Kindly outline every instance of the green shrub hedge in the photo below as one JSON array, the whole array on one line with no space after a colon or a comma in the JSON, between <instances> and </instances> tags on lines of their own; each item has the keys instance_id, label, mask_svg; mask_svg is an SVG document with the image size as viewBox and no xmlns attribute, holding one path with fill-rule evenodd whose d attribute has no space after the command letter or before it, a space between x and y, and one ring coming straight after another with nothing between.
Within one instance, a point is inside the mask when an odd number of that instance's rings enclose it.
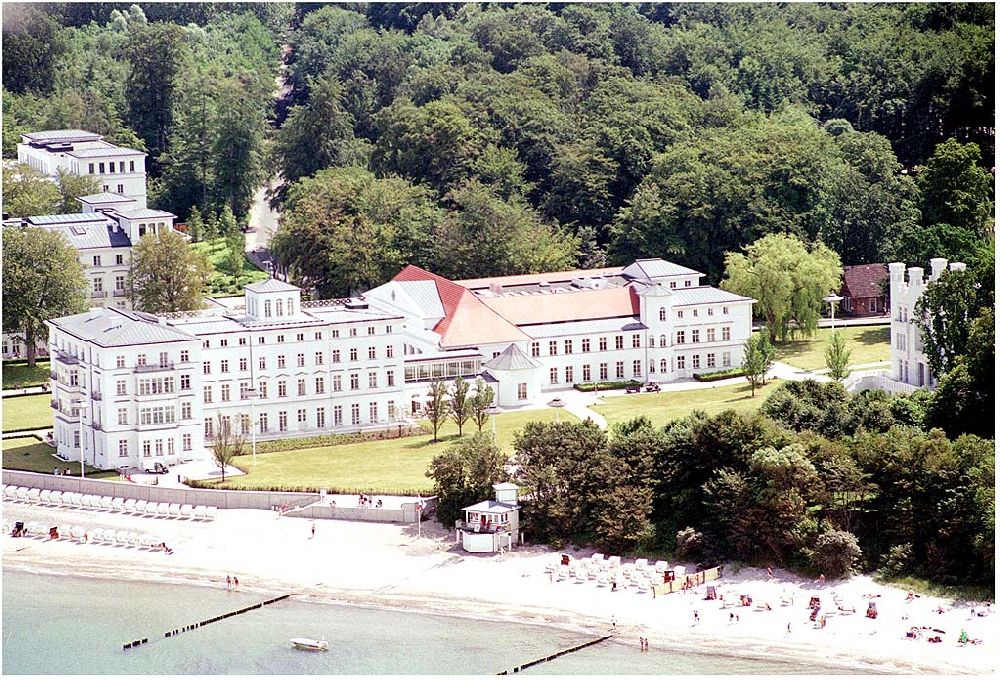
<instances>
[{"instance_id":1,"label":"green shrub hedge","mask_svg":"<svg viewBox=\"0 0 1000 680\"><path fill-rule=\"evenodd\" d=\"M620 380L622 381L601 382L595 383L591 382L574 384L574 389L583 392L591 392L604 390L623 389L630 387L641 387L642 383L634 380Z\"/></svg>"},{"instance_id":2,"label":"green shrub hedge","mask_svg":"<svg viewBox=\"0 0 1000 680\"><path fill-rule=\"evenodd\" d=\"M710 382L737 377L743 377L745 374L744 369L736 367L707 373L695 374L694 379L700 382Z\"/></svg>"},{"instance_id":3,"label":"green shrub hedge","mask_svg":"<svg viewBox=\"0 0 1000 680\"><path fill-rule=\"evenodd\" d=\"M282 439L257 442L257 453L268 453L320 447L362 443L367 441L393 439L425 433L421 428L410 425L405 425L401 427L394 427L382 430L367 431L354 433L321 435L292 439Z\"/></svg>"}]
</instances>

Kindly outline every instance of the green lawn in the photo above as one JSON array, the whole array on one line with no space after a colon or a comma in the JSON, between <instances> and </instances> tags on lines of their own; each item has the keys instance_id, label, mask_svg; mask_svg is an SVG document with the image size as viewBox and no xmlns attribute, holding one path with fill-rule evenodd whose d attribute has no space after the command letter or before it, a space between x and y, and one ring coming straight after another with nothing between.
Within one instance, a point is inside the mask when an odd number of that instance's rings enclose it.
<instances>
[{"instance_id":1,"label":"green lawn","mask_svg":"<svg viewBox=\"0 0 1000 680\"><path fill-rule=\"evenodd\" d=\"M79 460L75 463L63 461L54 457L55 449L41 442L35 437L19 437L3 440L3 468L7 469L46 473L51 474L54 467L71 470L71 475L79 475ZM118 477L118 473L114 471L102 471L88 466L84 469L87 476L96 478L111 477Z\"/></svg>"},{"instance_id":2,"label":"green lawn","mask_svg":"<svg viewBox=\"0 0 1000 680\"><path fill-rule=\"evenodd\" d=\"M233 295L241 293L243 286L266 279L268 274L258 269L249 259L244 257L244 265L242 274L237 278L227 264L228 249L224 238L217 238L212 240L195 243L190 246L198 252L206 256L215 269L209 281L207 292L211 295Z\"/></svg>"},{"instance_id":3,"label":"green lawn","mask_svg":"<svg viewBox=\"0 0 1000 680\"><path fill-rule=\"evenodd\" d=\"M4 432L15 430L51 428L53 424L52 413L50 406L51 394L41 394L32 396L8 397L2 400L3 417L2 422Z\"/></svg>"},{"instance_id":4,"label":"green lawn","mask_svg":"<svg viewBox=\"0 0 1000 680\"><path fill-rule=\"evenodd\" d=\"M38 360L35 367L29 367L24 364L12 364L8 362L3 362L2 373L2 389L6 390L41 385L49 381L50 361L46 360Z\"/></svg>"},{"instance_id":5,"label":"green lawn","mask_svg":"<svg viewBox=\"0 0 1000 680\"><path fill-rule=\"evenodd\" d=\"M865 326L843 327L835 329L847 339L847 347L851 350L850 365L856 365L890 360L889 325ZM831 331L825 328L818 330L813 338L776 343L777 360L801 369L812 371L825 368L825 352L829 343Z\"/></svg>"},{"instance_id":6,"label":"green lawn","mask_svg":"<svg viewBox=\"0 0 1000 680\"><path fill-rule=\"evenodd\" d=\"M590 407L605 417L610 424L627 421L638 416L647 416L655 426L661 426L671 421L688 415L697 408L711 415L730 409L746 411L758 408L769 393L783 381L771 380L751 398L750 384L744 380L738 384L691 390L604 397L604 404Z\"/></svg>"},{"instance_id":7,"label":"green lawn","mask_svg":"<svg viewBox=\"0 0 1000 680\"><path fill-rule=\"evenodd\" d=\"M216 485L226 489L323 488L338 492L394 493L431 492L432 480L424 475L432 459L457 440L457 427L450 421L439 432L440 441L432 443L430 434L391 440L379 440L361 443L294 450L258 455L256 468L250 456L239 457L233 462L250 473ZM507 452L513 452L513 437L527 422L555 420L556 413L552 409L502 413L497 417L497 437L500 447ZM476 431L471 421L463 428L466 436ZM559 414L563 421L578 421L570 414L564 412ZM488 421L483 431L491 431L491 425Z\"/></svg>"}]
</instances>

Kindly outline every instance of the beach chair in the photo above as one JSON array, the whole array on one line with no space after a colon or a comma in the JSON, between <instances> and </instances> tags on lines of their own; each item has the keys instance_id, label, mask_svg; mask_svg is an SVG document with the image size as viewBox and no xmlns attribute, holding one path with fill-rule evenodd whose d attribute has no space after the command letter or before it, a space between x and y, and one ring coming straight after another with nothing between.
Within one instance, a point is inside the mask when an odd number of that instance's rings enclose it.
<instances>
[{"instance_id":1,"label":"beach chair","mask_svg":"<svg viewBox=\"0 0 1000 680\"><path fill-rule=\"evenodd\" d=\"M636 568L641 570L645 570L649 563L647 558L637 558L635 561Z\"/></svg>"},{"instance_id":2,"label":"beach chair","mask_svg":"<svg viewBox=\"0 0 1000 680\"><path fill-rule=\"evenodd\" d=\"M636 570L636 565L632 563L625 563L622 567L623 574L627 577L631 577Z\"/></svg>"},{"instance_id":3,"label":"beach chair","mask_svg":"<svg viewBox=\"0 0 1000 680\"><path fill-rule=\"evenodd\" d=\"M95 503L95 496L88 494L80 494L80 507L93 509Z\"/></svg>"},{"instance_id":4,"label":"beach chair","mask_svg":"<svg viewBox=\"0 0 1000 680\"><path fill-rule=\"evenodd\" d=\"M115 543L120 546L127 546L129 538L129 532L122 530L115 532L114 537Z\"/></svg>"},{"instance_id":5,"label":"beach chair","mask_svg":"<svg viewBox=\"0 0 1000 680\"><path fill-rule=\"evenodd\" d=\"M38 503L40 499L41 490L34 488L30 488L27 494L27 498L28 502L34 503Z\"/></svg>"},{"instance_id":6,"label":"beach chair","mask_svg":"<svg viewBox=\"0 0 1000 680\"><path fill-rule=\"evenodd\" d=\"M579 568L576 572L575 583L580 584L585 583L588 579L588 570L584 568Z\"/></svg>"},{"instance_id":7,"label":"beach chair","mask_svg":"<svg viewBox=\"0 0 1000 680\"><path fill-rule=\"evenodd\" d=\"M210 520L214 520L216 516L217 506L206 506L206 518Z\"/></svg>"},{"instance_id":8,"label":"beach chair","mask_svg":"<svg viewBox=\"0 0 1000 680\"><path fill-rule=\"evenodd\" d=\"M182 504L180 507L180 516L187 518L194 518L194 506L189 504Z\"/></svg>"},{"instance_id":9,"label":"beach chair","mask_svg":"<svg viewBox=\"0 0 1000 680\"><path fill-rule=\"evenodd\" d=\"M16 499L16 487L9 485L5 485L3 492L4 494L4 498L11 500Z\"/></svg>"},{"instance_id":10,"label":"beach chair","mask_svg":"<svg viewBox=\"0 0 1000 680\"><path fill-rule=\"evenodd\" d=\"M678 565L673 568L675 577L675 579L679 579L685 576L686 572L686 567Z\"/></svg>"},{"instance_id":11,"label":"beach chair","mask_svg":"<svg viewBox=\"0 0 1000 680\"><path fill-rule=\"evenodd\" d=\"M68 507L74 507L72 508L82 507L82 494L78 492L64 492L64 500L63 504Z\"/></svg>"},{"instance_id":12,"label":"beach chair","mask_svg":"<svg viewBox=\"0 0 1000 680\"><path fill-rule=\"evenodd\" d=\"M607 572L603 571L598 574L596 579L598 587L604 587L608 586L609 582L609 577Z\"/></svg>"},{"instance_id":13,"label":"beach chair","mask_svg":"<svg viewBox=\"0 0 1000 680\"><path fill-rule=\"evenodd\" d=\"M64 492L60 491L51 491L49 497L49 501L51 505L58 506L64 504Z\"/></svg>"},{"instance_id":14,"label":"beach chair","mask_svg":"<svg viewBox=\"0 0 1000 680\"><path fill-rule=\"evenodd\" d=\"M125 499L122 511L130 514L135 512L136 508L137 501L134 499Z\"/></svg>"},{"instance_id":15,"label":"beach chair","mask_svg":"<svg viewBox=\"0 0 1000 680\"><path fill-rule=\"evenodd\" d=\"M51 503L51 494L52 494L51 490L46 489L41 491L39 497L38 502L42 503L47 505Z\"/></svg>"},{"instance_id":16,"label":"beach chair","mask_svg":"<svg viewBox=\"0 0 1000 680\"><path fill-rule=\"evenodd\" d=\"M136 500L134 506L134 511L139 514L143 514L144 515L148 513L148 507L147 509L148 502L144 500Z\"/></svg>"},{"instance_id":17,"label":"beach chair","mask_svg":"<svg viewBox=\"0 0 1000 680\"><path fill-rule=\"evenodd\" d=\"M114 499L109 496L104 496L99 498L99 505L101 509L108 511L112 510L113 504Z\"/></svg>"},{"instance_id":18,"label":"beach chair","mask_svg":"<svg viewBox=\"0 0 1000 680\"><path fill-rule=\"evenodd\" d=\"M206 517L207 511L206 507L202 505L194 506L194 517L198 519L203 519Z\"/></svg>"},{"instance_id":19,"label":"beach chair","mask_svg":"<svg viewBox=\"0 0 1000 680\"><path fill-rule=\"evenodd\" d=\"M119 498L112 498L111 509L115 512L123 512L125 504L125 499Z\"/></svg>"},{"instance_id":20,"label":"beach chair","mask_svg":"<svg viewBox=\"0 0 1000 680\"><path fill-rule=\"evenodd\" d=\"M662 560L660 560L655 563L654 568L654 572L658 574L664 573L669 567L669 562Z\"/></svg>"},{"instance_id":21,"label":"beach chair","mask_svg":"<svg viewBox=\"0 0 1000 680\"><path fill-rule=\"evenodd\" d=\"M592 568L587 571L588 580L595 580L598 578L600 571L597 569Z\"/></svg>"},{"instance_id":22,"label":"beach chair","mask_svg":"<svg viewBox=\"0 0 1000 680\"><path fill-rule=\"evenodd\" d=\"M592 556L592 561L599 562L603 562L605 557L604 554L600 553L594 553Z\"/></svg>"},{"instance_id":23,"label":"beach chair","mask_svg":"<svg viewBox=\"0 0 1000 680\"><path fill-rule=\"evenodd\" d=\"M608 559L608 564L614 567L621 565L621 556L609 556Z\"/></svg>"},{"instance_id":24,"label":"beach chair","mask_svg":"<svg viewBox=\"0 0 1000 680\"><path fill-rule=\"evenodd\" d=\"M16 500L23 502L27 502L29 489L26 487L17 487L16 492Z\"/></svg>"},{"instance_id":25,"label":"beach chair","mask_svg":"<svg viewBox=\"0 0 1000 680\"><path fill-rule=\"evenodd\" d=\"M856 613L856 607L853 605L847 607L843 605L838 605L838 611L840 615L851 615Z\"/></svg>"},{"instance_id":26,"label":"beach chair","mask_svg":"<svg viewBox=\"0 0 1000 680\"><path fill-rule=\"evenodd\" d=\"M127 538L129 545L135 547L139 547L141 543L141 538L139 533L135 532L129 532Z\"/></svg>"},{"instance_id":27,"label":"beach chair","mask_svg":"<svg viewBox=\"0 0 1000 680\"><path fill-rule=\"evenodd\" d=\"M169 512L169 516L174 517L181 517L181 505L177 503L171 503L168 507Z\"/></svg>"},{"instance_id":28,"label":"beach chair","mask_svg":"<svg viewBox=\"0 0 1000 680\"><path fill-rule=\"evenodd\" d=\"M644 593L649 591L650 585L649 581L645 579L640 579L636 584L636 588L639 594Z\"/></svg>"}]
</instances>

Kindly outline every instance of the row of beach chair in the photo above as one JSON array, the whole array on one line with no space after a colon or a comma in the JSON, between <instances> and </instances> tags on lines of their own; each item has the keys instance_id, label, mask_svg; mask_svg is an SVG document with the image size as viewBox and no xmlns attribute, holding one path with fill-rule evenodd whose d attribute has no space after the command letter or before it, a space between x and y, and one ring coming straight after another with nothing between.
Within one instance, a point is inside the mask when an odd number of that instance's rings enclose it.
<instances>
[{"instance_id":1,"label":"row of beach chair","mask_svg":"<svg viewBox=\"0 0 1000 680\"><path fill-rule=\"evenodd\" d=\"M591 557L577 560L570 558L568 565L563 558L557 557L546 566L546 572L553 572L553 581L565 581L574 580L577 584L595 580L597 587L611 586L616 589L634 588L640 593L647 592L655 584L663 582L663 573L671 568L668 562L660 560L651 565L646 558L639 558L631 563L622 563L620 556L611 556L607 558L601 553L596 553ZM673 568L676 577L684 575L685 567L677 566Z\"/></svg>"},{"instance_id":2,"label":"row of beach chair","mask_svg":"<svg viewBox=\"0 0 1000 680\"><path fill-rule=\"evenodd\" d=\"M160 548L164 543L163 539L156 535L121 530L83 527L79 525L72 525L58 530L58 538L90 543L148 548ZM24 527L24 536L31 538L57 538L51 534L52 528L40 522L34 521L27 523ZM10 533L11 527L9 523L4 527L5 535Z\"/></svg>"},{"instance_id":3,"label":"row of beach chair","mask_svg":"<svg viewBox=\"0 0 1000 680\"><path fill-rule=\"evenodd\" d=\"M217 506L211 506L171 503L119 498L72 492L54 491L8 485L3 485L3 498L7 500L61 507L90 509L167 518L181 518L210 520L216 518Z\"/></svg>"}]
</instances>

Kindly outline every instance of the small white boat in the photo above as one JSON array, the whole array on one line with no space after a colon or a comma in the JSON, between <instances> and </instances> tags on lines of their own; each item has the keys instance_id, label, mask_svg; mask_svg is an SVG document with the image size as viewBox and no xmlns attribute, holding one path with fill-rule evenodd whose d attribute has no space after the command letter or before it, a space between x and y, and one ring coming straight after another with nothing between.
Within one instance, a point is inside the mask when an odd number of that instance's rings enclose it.
<instances>
[{"instance_id":1,"label":"small white boat","mask_svg":"<svg viewBox=\"0 0 1000 680\"><path fill-rule=\"evenodd\" d=\"M290 641L295 649L310 651L328 651L329 645L325 639L299 638L292 638Z\"/></svg>"}]
</instances>

